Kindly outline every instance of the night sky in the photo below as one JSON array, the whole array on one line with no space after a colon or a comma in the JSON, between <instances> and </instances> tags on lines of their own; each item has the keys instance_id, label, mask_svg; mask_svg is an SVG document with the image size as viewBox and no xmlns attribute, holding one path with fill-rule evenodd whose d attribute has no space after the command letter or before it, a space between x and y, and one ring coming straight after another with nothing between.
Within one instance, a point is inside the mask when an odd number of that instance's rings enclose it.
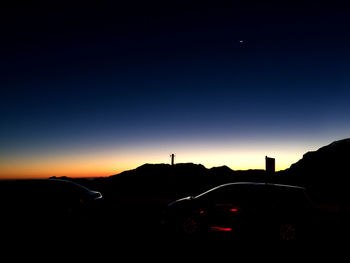
<instances>
[{"instance_id":1,"label":"night sky","mask_svg":"<svg viewBox=\"0 0 350 263\"><path fill-rule=\"evenodd\" d=\"M134 168L145 163L170 163L170 153L176 153L176 162L200 163L207 167L226 165L232 169L264 169L265 155L275 157L277 170L285 169L300 159L305 152L317 149L336 140L350 137L350 8L332 1L234 1L230 4L218 1L204 1L181 3L177 1L152 2L148 1L119 4L101 1L91 2L82 1L74 4L52 3L34 3L30 1L1 7L0 82L1 93L0 114L1 119L0 140L0 178L67 176L106 176Z\"/></svg>"}]
</instances>

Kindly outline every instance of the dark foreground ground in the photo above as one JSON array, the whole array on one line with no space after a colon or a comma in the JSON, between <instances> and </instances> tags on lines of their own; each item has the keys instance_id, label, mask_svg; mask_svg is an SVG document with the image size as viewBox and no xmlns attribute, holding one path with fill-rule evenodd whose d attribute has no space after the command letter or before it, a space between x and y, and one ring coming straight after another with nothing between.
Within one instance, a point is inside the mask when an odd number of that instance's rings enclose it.
<instances>
[{"instance_id":1,"label":"dark foreground ground","mask_svg":"<svg viewBox=\"0 0 350 263\"><path fill-rule=\"evenodd\" d=\"M350 231L348 214L336 209L329 208L321 212L319 218L310 232L310 238L292 243L279 243L261 238L243 237L237 239L233 236L213 235L196 238L188 238L170 235L161 225L162 212L169 200L160 200L150 197L128 197L117 201L106 199L102 201L94 216L87 219L82 219L66 222L27 222L23 219L6 225L2 225L2 245L2 249L15 249L20 254L23 249L29 249L40 254L40 251L51 251L51 255L62 255L72 251L82 257L88 257L92 255L102 257L114 257L118 258L122 255L130 258L137 257L156 256L160 257L166 253L166 257L174 257L183 255L190 252L204 256L207 252L229 257L230 253L236 253L244 249L254 250L265 248L269 250L278 246L295 250L296 248L329 247L347 244Z\"/></svg>"}]
</instances>

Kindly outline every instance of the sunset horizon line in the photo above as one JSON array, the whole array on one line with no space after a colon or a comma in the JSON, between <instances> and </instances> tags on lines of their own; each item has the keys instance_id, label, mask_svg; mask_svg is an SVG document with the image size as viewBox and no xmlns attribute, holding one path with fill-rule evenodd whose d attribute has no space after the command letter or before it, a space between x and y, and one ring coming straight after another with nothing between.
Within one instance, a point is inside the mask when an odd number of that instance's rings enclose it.
<instances>
[{"instance_id":1,"label":"sunset horizon line","mask_svg":"<svg viewBox=\"0 0 350 263\"><path fill-rule=\"evenodd\" d=\"M171 154L166 162L164 152L157 155L150 155L144 158L142 162L135 161L131 158L119 159L127 161L117 161L118 159L113 158L113 154L96 155L68 156L58 161L54 158L53 160L43 160L38 158L31 162L8 162L0 174L0 180L35 179L45 179L53 177L86 178L104 178L120 174L124 172L134 170L146 164L150 164L159 165L163 164L171 165ZM200 152L193 152L185 154L184 152L175 155L177 160L173 164L192 164L201 165L208 169L225 166L234 171L266 170L266 162L265 158L268 156L275 159L275 171L278 172L288 169L295 163L302 159L306 153L318 150L329 145L346 140L350 140L350 138L341 139L331 140L327 143L323 142L313 146L307 145L302 149L293 153L289 150L286 152L269 151L263 150L251 152L250 151L233 154L228 152L220 155L215 154L215 152L200 155ZM263 152L271 152L265 156Z\"/></svg>"},{"instance_id":2,"label":"sunset horizon line","mask_svg":"<svg viewBox=\"0 0 350 263\"><path fill-rule=\"evenodd\" d=\"M144 164L138 165L136 167L118 171L114 173L109 173L107 174L103 173L97 174L99 173L89 173L85 174L80 172L81 175L77 175L77 173L57 174L35 175L30 175L26 174L14 176L12 175L5 175L0 177L0 180L30 180L41 179L58 178L56 179L62 178L87 179L107 178L112 176L121 174L121 173L134 170L142 166L147 165L167 165L171 166L171 164L163 162L155 163L145 162ZM173 164L176 165L186 164L201 165L207 169L211 169L221 167L227 167L233 171L237 172L241 171L258 170L266 170L263 167L259 168L255 167L251 168L238 168L234 169L227 165L220 165L208 167L201 163L197 163L188 161L190 162L180 162ZM279 172L287 169L290 167L287 167L283 169L277 169L276 172Z\"/></svg>"}]
</instances>

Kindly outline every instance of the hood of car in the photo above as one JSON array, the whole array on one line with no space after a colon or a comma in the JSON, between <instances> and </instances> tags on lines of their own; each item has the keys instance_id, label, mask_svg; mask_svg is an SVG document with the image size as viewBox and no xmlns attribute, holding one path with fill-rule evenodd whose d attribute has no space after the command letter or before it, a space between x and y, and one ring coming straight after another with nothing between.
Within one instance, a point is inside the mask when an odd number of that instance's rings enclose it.
<instances>
[{"instance_id":1,"label":"hood of car","mask_svg":"<svg viewBox=\"0 0 350 263\"><path fill-rule=\"evenodd\" d=\"M193 197L191 196L187 196L189 197L183 197L185 198L178 199L168 204L168 208L169 207L182 203L187 202L193 199Z\"/></svg>"}]
</instances>

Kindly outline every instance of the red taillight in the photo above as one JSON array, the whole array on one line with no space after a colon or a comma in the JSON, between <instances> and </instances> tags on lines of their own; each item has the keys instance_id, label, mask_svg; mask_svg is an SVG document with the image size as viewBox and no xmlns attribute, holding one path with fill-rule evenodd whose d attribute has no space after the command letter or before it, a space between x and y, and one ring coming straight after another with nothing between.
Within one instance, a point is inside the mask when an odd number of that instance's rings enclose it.
<instances>
[{"instance_id":1,"label":"red taillight","mask_svg":"<svg viewBox=\"0 0 350 263\"><path fill-rule=\"evenodd\" d=\"M210 227L211 232L212 231L225 232L230 232L234 229L231 228L221 227Z\"/></svg>"},{"instance_id":2,"label":"red taillight","mask_svg":"<svg viewBox=\"0 0 350 263\"><path fill-rule=\"evenodd\" d=\"M237 206L233 204L229 203L221 204L220 203L215 205L217 207L222 211L236 212L240 211L240 207Z\"/></svg>"}]
</instances>

